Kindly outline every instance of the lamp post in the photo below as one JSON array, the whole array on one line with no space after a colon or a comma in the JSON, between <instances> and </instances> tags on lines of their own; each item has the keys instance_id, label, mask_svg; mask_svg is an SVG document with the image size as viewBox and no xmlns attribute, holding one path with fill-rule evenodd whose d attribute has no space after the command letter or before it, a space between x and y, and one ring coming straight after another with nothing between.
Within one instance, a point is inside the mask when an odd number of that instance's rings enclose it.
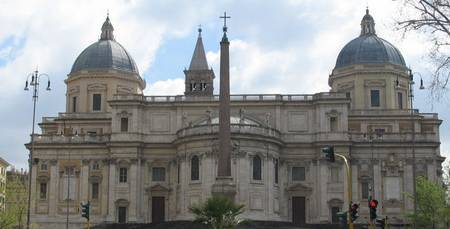
<instances>
[{"instance_id":1,"label":"lamp post","mask_svg":"<svg viewBox=\"0 0 450 229\"><path fill-rule=\"evenodd\" d=\"M33 94L32 98L33 102L33 108L32 125L31 144L31 148L29 152L29 169L28 186L27 219L27 229L31 228L30 227L30 222L31 200L31 192L32 168L34 148L35 121L36 108L37 98L38 100L39 85L41 77L43 76L47 77L48 83L47 81L47 86L46 90L50 92L50 79L48 75L44 73L39 73L39 72L36 68L36 70L29 74L26 81L24 90L27 91L29 90L29 86L31 86L33 90ZM30 76L32 80L28 83Z\"/></svg>"},{"instance_id":2,"label":"lamp post","mask_svg":"<svg viewBox=\"0 0 450 229\"><path fill-rule=\"evenodd\" d=\"M412 172L413 180L413 184L414 206L414 214L416 217L417 213L417 195L416 190L417 186L416 181L416 165L415 144L415 129L414 114L415 112L413 104L414 90L412 89L414 89L413 85L415 84L414 80L414 76L412 71L413 70L409 69L409 79L408 83L409 87L410 111L411 127L412 132L411 135L411 148L413 164ZM423 82L422 77L420 77L420 86L419 89L421 90L425 89ZM413 227L414 228L416 228L416 223L414 218ZM396 86L399 87L399 82L397 78L396 82ZM420 75L420 73L416 72L414 73L416 73Z\"/></svg>"}]
</instances>

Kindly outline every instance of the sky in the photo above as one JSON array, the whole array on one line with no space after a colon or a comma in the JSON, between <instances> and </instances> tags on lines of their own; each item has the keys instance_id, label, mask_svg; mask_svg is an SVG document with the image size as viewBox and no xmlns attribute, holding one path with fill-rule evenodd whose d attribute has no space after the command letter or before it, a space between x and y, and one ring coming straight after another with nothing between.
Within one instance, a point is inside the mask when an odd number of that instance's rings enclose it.
<instances>
[{"instance_id":1,"label":"sky","mask_svg":"<svg viewBox=\"0 0 450 229\"><path fill-rule=\"evenodd\" d=\"M184 77L183 70L189 66L197 36L197 29L201 24L203 40L209 64L217 75L219 71L219 44L223 22L219 17L225 11L232 17L227 21L230 43L231 94L246 93L309 94L329 91L328 77L334 67L338 53L346 43L359 35L361 19L367 6L375 20L377 35L393 43L402 53L408 65L422 76L426 86L431 81L426 54L429 49L424 34L409 34L405 36L393 29L395 18L401 10L398 1L386 0L223 0L208 1L204 0L64 0L0 0L0 121L0 156L18 168L26 168L28 153L23 144L29 141L32 124L32 93L23 90L28 74L37 68L50 76L53 91L40 90L37 109L37 121L41 121L43 117L52 117L65 110L65 98L66 86L64 82L76 58L85 48L99 39L101 26L109 12L116 40L125 47L135 60L141 75L147 82L145 95L175 95L184 93ZM450 158L449 124L450 112L449 100L431 102L428 90L416 90L414 105L422 112L437 112L444 122L441 126L441 153ZM218 89L217 76L214 89Z\"/></svg>"}]
</instances>

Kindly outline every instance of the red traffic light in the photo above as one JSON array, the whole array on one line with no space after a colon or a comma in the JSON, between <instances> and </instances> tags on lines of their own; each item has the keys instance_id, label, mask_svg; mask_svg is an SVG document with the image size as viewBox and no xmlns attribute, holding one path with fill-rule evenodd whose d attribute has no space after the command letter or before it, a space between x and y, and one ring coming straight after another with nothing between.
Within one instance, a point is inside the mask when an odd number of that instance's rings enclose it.
<instances>
[{"instance_id":1,"label":"red traffic light","mask_svg":"<svg viewBox=\"0 0 450 229\"><path fill-rule=\"evenodd\" d=\"M377 200L371 200L369 203L369 207L373 208L377 208L378 202Z\"/></svg>"}]
</instances>

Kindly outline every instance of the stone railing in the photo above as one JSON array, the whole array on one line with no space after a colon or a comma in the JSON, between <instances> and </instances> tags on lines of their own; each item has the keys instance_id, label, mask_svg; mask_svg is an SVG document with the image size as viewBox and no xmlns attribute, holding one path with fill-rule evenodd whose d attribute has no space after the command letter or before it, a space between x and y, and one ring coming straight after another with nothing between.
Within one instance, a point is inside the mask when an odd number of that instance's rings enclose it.
<instances>
[{"instance_id":1,"label":"stone railing","mask_svg":"<svg viewBox=\"0 0 450 229\"><path fill-rule=\"evenodd\" d=\"M310 94L292 94L288 95L274 94L240 94L230 95L230 101L248 101L252 102L265 101L310 101L320 99L344 99L346 98L345 94L340 93L328 92L322 92L324 93ZM135 100L156 103L179 102L210 102L219 101L219 95L207 96L186 96L182 95L170 96L153 96L131 95L114 95L113 100Z\"/></svg>"},{"instance_id":2,"label":"stone railing","mask_svg":"<svg viewBox=\"0 0 450 229\"><path fill-rule=\"evenodd\" d=\"M57 117L42 117L42 123L47 123L54 122Z\"/></svg>"},{"instance_id":3,"label":"stone railing","mask_svg":"<svg viewBox=\"0 0 450 229\"><path fill-rule=\"evenodd\" d=\"M64 135L42 134L36 134L35 133L34 138L35 143L56 143L60 144L81 143L104 143L109 141L110 139L110 135L72 135L68 136Z\"/></svg>"},{"instance_id":4,"label":"stone railing","mask_svg":"<svg viewBox=\"0 0 450 229\"><path fill-rule=\"evenodd\" d=\"M365 133L350 133L349 136L352 141L357 142L410 142L412 141L413 133L411 132L406 132L404 133L384 133L371 139L369 135ZM439 140L438 136L434 133L422 133L418 132L420 133L415 133L414 136L415 142L439 142Z\"/></svg>"},{"instance_id":5,"label":"stone railing","mask_svg":"<svg viewBox=\"0 0 450 229\"><path fill-rule=\"evenodd\" d=\"M73 119L102 119L111 118L111 113L105 112L97 112L75 113L68 113L60 112L58 116L58 118Z\"/></svg>"},{"instance_id":6,"label":"stone railing","mask_svg":"<svg viewBox=\"0 0 450 229\"><path fill-rule=\"evenodd\" d=\"M263 136L268 137L280 138L281 134L278 130L271 128L262 127L253 125L235 124L230 124L231 133L236 134L248 134L259 135ZM178 138L181 138L189 136L201 135L214 134L218 133L219 129L219 125L215 124L210 125L205 125L190 127L185 128L178 130L176 134Z\"/></svg>"},{"instance_id":7,"label":"stone railing","mask_svg":"<svg viewBox=\"0 0 450 229\"><path fill-rule=\"evenodd\" d=\"M411 109L363 109L357 110L349 110L349 115L366 115L371 116L390 115L411 115ZM419 113L419 109L414 109L412 110L415 116L421 116L427 119L434 119L438 118L438 114L436 113Z\"/></svg>"}]
</instances>

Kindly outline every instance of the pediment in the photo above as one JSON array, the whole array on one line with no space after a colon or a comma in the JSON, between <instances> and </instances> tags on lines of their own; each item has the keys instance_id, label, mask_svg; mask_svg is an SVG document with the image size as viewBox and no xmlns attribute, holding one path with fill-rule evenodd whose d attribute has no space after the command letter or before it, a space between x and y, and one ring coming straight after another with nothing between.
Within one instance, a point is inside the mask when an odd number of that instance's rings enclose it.
<instances>
[{"instance_id":1,"label":"pediment","mask_svg":"<svg viewBox=\"0 0 450 229\"><path fill-rule=\"evenodd\" d=\"M160 184L157 184L146 188L145 190L148 192L169 192L170 190L170 188L164 185Z\"/></svg>"},{"instance_id":2,"label":"pediment","mask_svg":"<svg viewBox=\"0 0 450 229\"><path fill-rule=\"evenodd\" d=\"M295 183L297 184L293 184L289 186L288 186L286 190L289 192L312 192L312 188L304 184L300 183Z\"/></svg>"},{"instance_id":3,"label":"pediment","mask_svg":"<svg viewBox=\"0 0 450 229\"><path fill-rule=\"evenodd\" d=\"M107 86L106 84L95 83L93 84L89 84L87 87L88 90L91 91L95 91L106 90Z\"/></svg>"}]
</instances>

